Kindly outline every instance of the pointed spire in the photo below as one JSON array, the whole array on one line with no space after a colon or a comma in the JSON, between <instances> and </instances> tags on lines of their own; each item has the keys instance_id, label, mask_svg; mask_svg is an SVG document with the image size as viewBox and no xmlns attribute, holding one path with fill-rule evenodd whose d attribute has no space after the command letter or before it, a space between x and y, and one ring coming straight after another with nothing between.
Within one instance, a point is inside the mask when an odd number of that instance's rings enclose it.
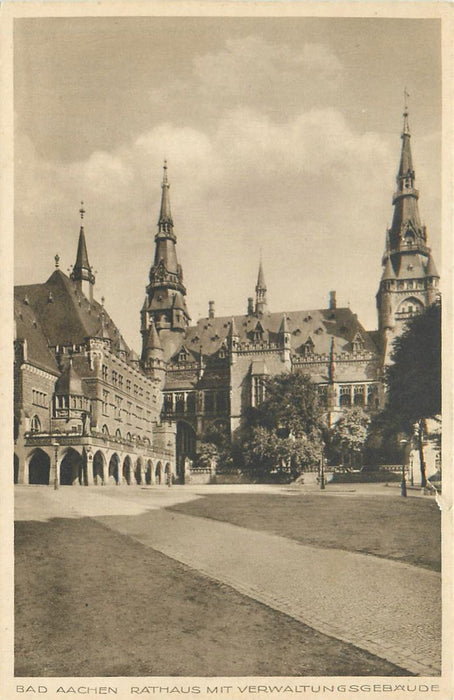
<instances>
[{"instance_id":1,"label":"pointed spire","mask_svg":"<svg viewBox=\"0 0 454 700\"><path fill-rule=\"evenodd\" d=\"M170 206L169 190L170 186L167 173L167 161L164 159L163 172L161 203L160 213L158 222L159 232L170 232L173 227L173 223Z\"/></svg>"},{"instance_id":2,"label":"pointed spire","mask_svg":"<svg viewBox=\"0 0 454 700\"><path fill-rule=\"evenodd\" d=\"M94 285L95 279L89 262L85 237L83 221L85 213L83 202L81 202L81 207L79 210L81 221L76 259L76 261L70 276L72 280L79 283L86 282L90 283L90 285Z\"/></svg>"},{"instance_id":3,"label":"pointed spire","mask_svg":"<svg viewBox=\"0 0 454 700\"><path fill-rule=\"evenodd\" d=\"M439 277L433 258L432 254L430 254L428 264L426 270L426 276L429 277Z\"/></svg>"},{"instance_id":4,"label":"pointed spire","mask_svg":"<svg viewBox=\"0 0 454 700\"><path fill-rule=\"evenodd\" d=\"M162 351L162 345L160 340L159 335L154 324L153 319L151 319L147 338L146 345L146 350L154 350L152 351L158 350Z\"/></svg>"},{"instance_id":5,"label":"pointed spire","mask_svg":"<svg viewBox=\"0 0 454 700\"><path fill-rule=\"evenodd\" d=\"M393 266L392 267L391 259L389 255L387 255L386 258L384 267L382 275L382 281L396 279L396 277Z\"/></svg>"},{"instance_id":6,"label":"pointed spire","mask_svg":"<svg viewBox=\"0 0 454 700\"><path fill-rule=\"evenodd\" d=\"M229 336L238 338L239 336L235 321L235 319L232 315L231 319L229 332Z\"/></svg>"},{"instance_id":7,"label":"pointed spire","mask_svg":"<svg viewBox=\"0 0 454 700\"><path fill-rule=\"evenodd\" d=\"M263 269L262 259L260 258L259 268L258 275L257 284L257 288L264 289L266 292L266 286Z\"/></svg>"},{"instance_id":8,"label":"pointed spire","mask_svg":"<svg viewBox=\"0 0 454 700\"><path fill-rule=\"evenodd\" d=\"M267 302L266 295L267 289L263 270L262 259L260 258L259 268L257 282L255 290L256 292L256 299L255 310L256 314L263 314L266 310L267 306Z\"/></svg>"},{"instance_id":9,"label":"pointed spire","mask_svg":"<svg viewBox=\"0 0 454 700\"><path fill-rule=\"evenodd\" d=\"M284 312L282 319L279 330L279 334L288 334L289 332L288 325L287 316Z\"/></svg>"}]
</instances>

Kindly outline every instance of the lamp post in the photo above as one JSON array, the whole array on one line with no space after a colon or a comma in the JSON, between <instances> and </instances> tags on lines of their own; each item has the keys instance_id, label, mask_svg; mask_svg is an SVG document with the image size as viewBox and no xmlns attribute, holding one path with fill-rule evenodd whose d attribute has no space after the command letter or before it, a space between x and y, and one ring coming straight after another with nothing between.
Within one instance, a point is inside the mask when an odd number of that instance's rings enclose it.
<instances>
[{"instance_id":1,"label":"lamp post","mask_svg":"<svg viewBox=\"0 0 454 700\"><path fill-rule=\"evenodd\" d=\"M320 489L323 490L325 489L325 479L324 458L324 454L322 449L320 464Z\"/></svg>"},{"instance_id":2,"label":"lamp post","mask_svg":"<svg viewBox=\"0 0 454 700\"><path fill-rule=\"evenodd\" d=\"M54 449L54 490L57 490L59 488L58 471L58 447L59 447L58 443L54 440L51 444L51 445Z\"/></svg>"},{"instance_id":3,"label":"lamp post","mask_svg":"<svg viewBox=\"0 0 454 700\"><path fill-rule=\"evenodd\" d=\"M405 450L408 440L404 438L400 440L400 442L403 451L402 460L402 467L401 490L401 497L407 497L407 488L405 470Z\"/></svg>"}]
</instances>

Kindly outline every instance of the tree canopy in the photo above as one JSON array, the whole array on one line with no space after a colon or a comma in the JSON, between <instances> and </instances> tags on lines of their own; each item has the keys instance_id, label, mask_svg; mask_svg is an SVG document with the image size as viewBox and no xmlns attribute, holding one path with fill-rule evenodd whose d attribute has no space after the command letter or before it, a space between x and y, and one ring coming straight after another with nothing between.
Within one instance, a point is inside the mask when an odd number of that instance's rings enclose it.
<instances>
[{"instance_id":1,"label":"tree canopy","mask_svg":"<svg viewBox=\"0 0 454 700\"><path fill-rule=\"evenodd\" d=\"M317 389L308 376L298 373L284 373L267 379L265 383L265 401L257 408L250 411L248 417L249 426L243 446L245 460L248 467L260 475L279 472L295 477L306 469L316 467L320 458L323 444L322 437L324 408L320 400Z\"/></svg>"},{"instance_id":2,"label":"tree canopy","mask_svg":"<svg viewBox=\"0 0 454 700\"><path fill-rule=\"evenodd\" d=\"M332 449L340 455L343 463L347 461L351 463L355 461L355 457L361 453L366 442L370 419L360 406L345 410L343 415L334 425L330 431L330 445Z\"/></svg>"},{"instance_id":3,"label":"tree canopy","mask_svg":"<svg viewBox=\"0 0 454 700\"><path fill-rule=\"evenodd\" d=\"M415 422L433 417L441 413L441 306L438 302L428 307L420 314L410 319L404 332L394 340L391 358L393 362L386 370L386 382L388 391L386 412L391 415L401 430L405 432L412 432Z\"/></svg>"}]
</instances>

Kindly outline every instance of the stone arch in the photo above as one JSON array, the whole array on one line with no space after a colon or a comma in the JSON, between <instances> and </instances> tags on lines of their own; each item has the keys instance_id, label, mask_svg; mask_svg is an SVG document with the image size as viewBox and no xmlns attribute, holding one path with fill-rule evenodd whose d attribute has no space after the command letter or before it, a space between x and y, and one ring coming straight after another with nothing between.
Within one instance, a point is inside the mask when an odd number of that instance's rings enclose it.
<instances>
[{"instance_id":1,"label":"stone arch","mask_svg":"<svg viewBox=\"0 0 454 700\"><path fill-rule=\"evenodd\" d=\"M147 464L146 472L145 476L146 480L146 484L149 485L153 483L153 475L154 477L153 470L153 464L151 459L148 459L146 464Z\"/></svg>"},{"instance_id":2,"label":"stone arch","mask_svg":"<svg viewBox=\"0 0 454 700\"><path fill-rule=\"evenodd\" d=\"M163 479L163 466L161 461L158 461L156 465L155 472L155 483L157 484L161 484Z\"/></svg>"},{"instance_id":3,"label":"stone arch","mask_svg":"<svg viewBox=\"0 0 454 700\"><path fill-rule=\"evenodd\" d=\"M176 440L176 472L178 477L182 480L184 479L184 465L186 457L192 460L194 460L196 453L196 433L193 426L185 421L178 421L177 425Z\"/></svg>"},{"instance_id":4,"label":"stone arch","mask_svg":"<svg viewBox=\"0 0 454 700\"><path fill-rule=\"evenodd\" d=\"M69 448L60 463L60 485L73 485L77 483L82 484L84 483L84 460L80 453L73 448Z\"/></svg>"},{"instance_id":5,"label":"stone arch","mask_svg":"<svg viewBox=\"0 0 454 700\"><path fill-rule=\"evenodd\" d=\"M424 309L424 304L417 297L411 296L403 300L399 305L396 311L397 314L414 315L421 313Z\"/></svg>"},{"instance_id":6,"label":"stone arch","mask_svg":"<svg viewBox=\"0 0 454 700\"><path fill-rule=\"evenodd\" d=\"M19 459L16 453L14 453L14 484L16 484L18 483L19 473Z\"/></svg>"},{"instance_id":7,"label":"stone arch","mask_svg":"<svg viewBox=\"0 0 454 700\"><path fill-rule=\"evenodd\" d=\"M118 428L115 433L115 438L121 440L122 438L121 432L119 428Z\"/></svg>"},{"instance_id":8,"label":"stone arch","mask_svg":"<svg viewBox=\"0 0 454 700\"><path fill-rule=\"evenodd\" d=\"M143 461L141 457L137 457L134 473L135 480L137 484L141 484L142 483Z\"/></svg>"},{"instance_id":9,"label":"stone arch","mask_svg":"<svg viewBox=\"0 0 454 700\"><path fill-rule=\"evenodd\" d=\"M117 453L113 453L109 461L108 472L108 476L109 482L112 478L116 484L119 484L120 474L120 459Z\"/></svg>"},{"instance_id":10,"label":"stone arch","mask_svg":"<svg viewBox=\"0 0 454 700\"><path fill-rule=\"evenodd\" d=\"M129 486L131 484L132 472L132 463L131 459L129 455L128 455L124 458L122 472L123 478Z\"/></svg>"},{"instance_id":11,"label":"stone arch","mask_svg":"<svg viewBox=\"0 0 454 700\"><path fill-rule=\"evenodd\" d=\"M50 458L48 454L42 450L38 448L32 454L29 460L29 475L28 484L42 484L49 485L50 465Z\"/></svg>"},{"instance_id":12,"label":"stone arch","mask_svg":"<svg viewBox=\"0 0 454 700\"><path fill-rule=\"evenodd\" d=\"M94 454L93 461L93 479L95 484L99 483L103 484L105 479L105 472L106 460L104 455L100 449Z\"/></svg>"}]
</instances>

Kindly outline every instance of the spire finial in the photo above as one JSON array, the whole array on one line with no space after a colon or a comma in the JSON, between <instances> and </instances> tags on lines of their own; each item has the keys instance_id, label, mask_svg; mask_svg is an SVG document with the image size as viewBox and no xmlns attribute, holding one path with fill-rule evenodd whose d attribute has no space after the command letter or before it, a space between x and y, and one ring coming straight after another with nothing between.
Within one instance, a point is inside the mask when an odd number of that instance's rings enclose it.
<instances>
[{"instance_id":1,"label":"spire finial","mask_svg":"<svg viewBox=\"0 0 454 700\"><path fill-rule=\"evenodd\" d=\"M402 135L404 136L406 135L410 136L410 132L408 120L408 99L410 96L408 92L406 86L404 89L404 109L403 116L404 120L403 125L403 131Z\"/></svg>"},{"instance_id":2,"label":"spire finial","mask_svg":"<svg viewBox=\"0 0 454 700\"><path fill-rule=\"evenodd\" d=\"M59 268L59 265L60 257L58 253L56 253L54 257L55 263L55 267L58 268Z\"/></svg>"},{"instance_id":3,"label":"spire finial","mask_svg":"<svg viewBox=\"0 0 454 700\"><path fill-rule=\"evenodd\" d=\"M81 201L81 206L79 210L81 220L83 223L84 216L86 212L85 211L84 207L84 203L85 202Z\"/></svg>"},{"instance_id":4,"label":"spire finial","mask_svg":"<svg viewBox=\"0 0 454 700\"><path fill-rule=\"evenodd\" d=\"M164 159L163 166L163 179L162 186L168 186L168 182L167 171L168 168L166 159Z\"/></svg>"}]
</instances>

